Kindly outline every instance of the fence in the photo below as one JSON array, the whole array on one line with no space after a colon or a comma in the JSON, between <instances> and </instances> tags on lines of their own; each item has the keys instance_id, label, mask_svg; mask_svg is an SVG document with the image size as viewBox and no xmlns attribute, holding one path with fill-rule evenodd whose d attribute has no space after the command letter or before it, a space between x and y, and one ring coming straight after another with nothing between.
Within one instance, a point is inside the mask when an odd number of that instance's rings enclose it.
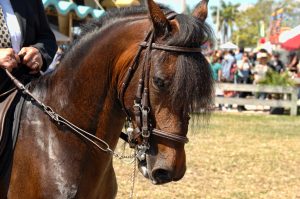
<instances>
[{"instance_id":1,"label":"fence","mask_svg":"<svg viewBox=\"0 0 300 199\"><path fill-rule=\"evenodd\" d=\"M284 99L277 99L279 100L272 99L264 100L266 99L247 98L229 97L225 97L215 96L215 102L219 104L228 104L247 105L264 106L277 107L290 108L290 115L297 115L297 106L300 105L300 100L298 103L298 88L296 87L271 86L259 85L236 84L224 83L220 83L215 85L216 89L232 91L244 92L261 93L272 93L272 94L276 93L285 95Z\"/></svg>"}]
</instances>

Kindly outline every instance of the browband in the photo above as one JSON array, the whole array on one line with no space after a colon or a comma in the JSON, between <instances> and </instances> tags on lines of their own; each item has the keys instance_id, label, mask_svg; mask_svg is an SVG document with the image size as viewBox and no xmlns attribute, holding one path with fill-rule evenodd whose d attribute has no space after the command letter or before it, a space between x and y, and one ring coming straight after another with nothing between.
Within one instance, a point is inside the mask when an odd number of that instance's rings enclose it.
<instances>
[{"instance_id":1,"label":"browband","mask_svg":"<svg viewBox=\"0 0 300 199\"><path fill-rule=\"evenodd\" d=\"M154 43L149 44L148 42L141 42L140 45L141 46L145 48L150 46L152 49L156 49L161 50L175 52L192 53L201 53L203 49L199 48L182 47L178 46L172 46L160 44Z\"/></svg>"}]
</instances>

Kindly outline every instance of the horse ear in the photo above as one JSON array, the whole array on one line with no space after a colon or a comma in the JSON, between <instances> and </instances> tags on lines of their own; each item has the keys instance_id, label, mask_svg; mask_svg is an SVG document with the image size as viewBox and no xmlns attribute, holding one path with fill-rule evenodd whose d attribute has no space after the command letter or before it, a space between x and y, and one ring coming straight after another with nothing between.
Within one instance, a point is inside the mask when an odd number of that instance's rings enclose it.
<instances>
[{"instance_id":1,"label":"horse ear","mask_svg":"<svg viewBox=\"0 0 300 199\"><path fill-rule=\"evenodd\" d=\"M204 22L206 20L208 12L208 1L210 0L202 0L195 8L192 15L197 18Z\"/></svg>"},{"instance_id":2,"label":"horse ear","mask_svg":"<svg viewBox=\"0 0 300 199\"><path fill-rule=\"evenodd\" d=\"M169 21L168 20L161 9L160 8L153 0L147 0L147 4L151 19L153 24L154 30L155 33L159 35L165 34L168 30L169 32L171 28Z\"/></svg>"}]
</instances>

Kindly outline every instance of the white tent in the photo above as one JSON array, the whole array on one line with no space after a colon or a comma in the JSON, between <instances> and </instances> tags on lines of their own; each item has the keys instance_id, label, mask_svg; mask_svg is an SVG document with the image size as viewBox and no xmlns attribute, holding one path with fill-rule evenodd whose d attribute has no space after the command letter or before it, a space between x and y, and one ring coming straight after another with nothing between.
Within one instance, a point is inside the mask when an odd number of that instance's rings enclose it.
<instances>
[{"instance_id":1,"label":"white tent","mask_svg":"<svg viewBox=\"0 0 300 199\"><path fill-rule=\"evenodd\" d=\"M220 49L227 50L231 50L238 49L238 46L232 43L233 42L228 42L226 43L225 43L221 45L220 44Z\"/></svg>"}]
</instances>

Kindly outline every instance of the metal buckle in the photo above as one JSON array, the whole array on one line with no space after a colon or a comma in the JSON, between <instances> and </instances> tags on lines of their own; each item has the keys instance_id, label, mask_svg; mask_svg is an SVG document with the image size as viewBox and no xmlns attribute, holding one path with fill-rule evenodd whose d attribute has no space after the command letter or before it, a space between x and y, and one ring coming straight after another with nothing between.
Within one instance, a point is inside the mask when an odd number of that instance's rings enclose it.
<instances>
[{"instance_id":1,"label":"metal buckle","mask_svg":"<svg viewBox=\"0 0 300 199\"><path fill-rule=\"evenodd\" d=\"M150 136L150 130L149 132L148 127L143 127L142 130L142 134L141 132L142 136L142 137L147 138L151 137Z\"/></svg>"},{"instance_id":2,"label":"metal buckle","mask_svg":"<svg viewBox=\"0 0 300 199\"><path fill-rule=\"evenodd\" d=\"M131 148L135 148L136 144L133 136L133 132L134 130L132 126L132 125L131 121L128 126L128 127L125 128L125 132L128 136L128 143L130 147Z\"/></svg>"},{"instance_id":3,"label":"metal buckle","mask_svg":"<svg viewBox=\"0 0 300 199\"><path fill-rule=\"evenodd\" d=\"M147 113L150 113L151 110L150 107L142 107L142 111L143 110L147 111Z\"/></svg>"},{"instance_id":4,"label":"metal buckle","mask_svg":"<svg viewBox=\"0 0 300 199\"><path fill-rule=\"evenodd\" d=\"M138 160L142 161L146 159L146 152L149 148L149 146L145 145L138 145L136 149L137 153L136 151L136 156L138 159Z\"/></svg>"},{"instance_id":5,"label":"metal buckle","mask_svg":"<svg viewBox=\"0 0 300 199\"><path fill-rule=\"evenodd\" d=\"M133 107L137 107L141 110L142 109L141 104L136 102L136 100L134 100L134 104Z\"/></svg>"}]
</instances>

